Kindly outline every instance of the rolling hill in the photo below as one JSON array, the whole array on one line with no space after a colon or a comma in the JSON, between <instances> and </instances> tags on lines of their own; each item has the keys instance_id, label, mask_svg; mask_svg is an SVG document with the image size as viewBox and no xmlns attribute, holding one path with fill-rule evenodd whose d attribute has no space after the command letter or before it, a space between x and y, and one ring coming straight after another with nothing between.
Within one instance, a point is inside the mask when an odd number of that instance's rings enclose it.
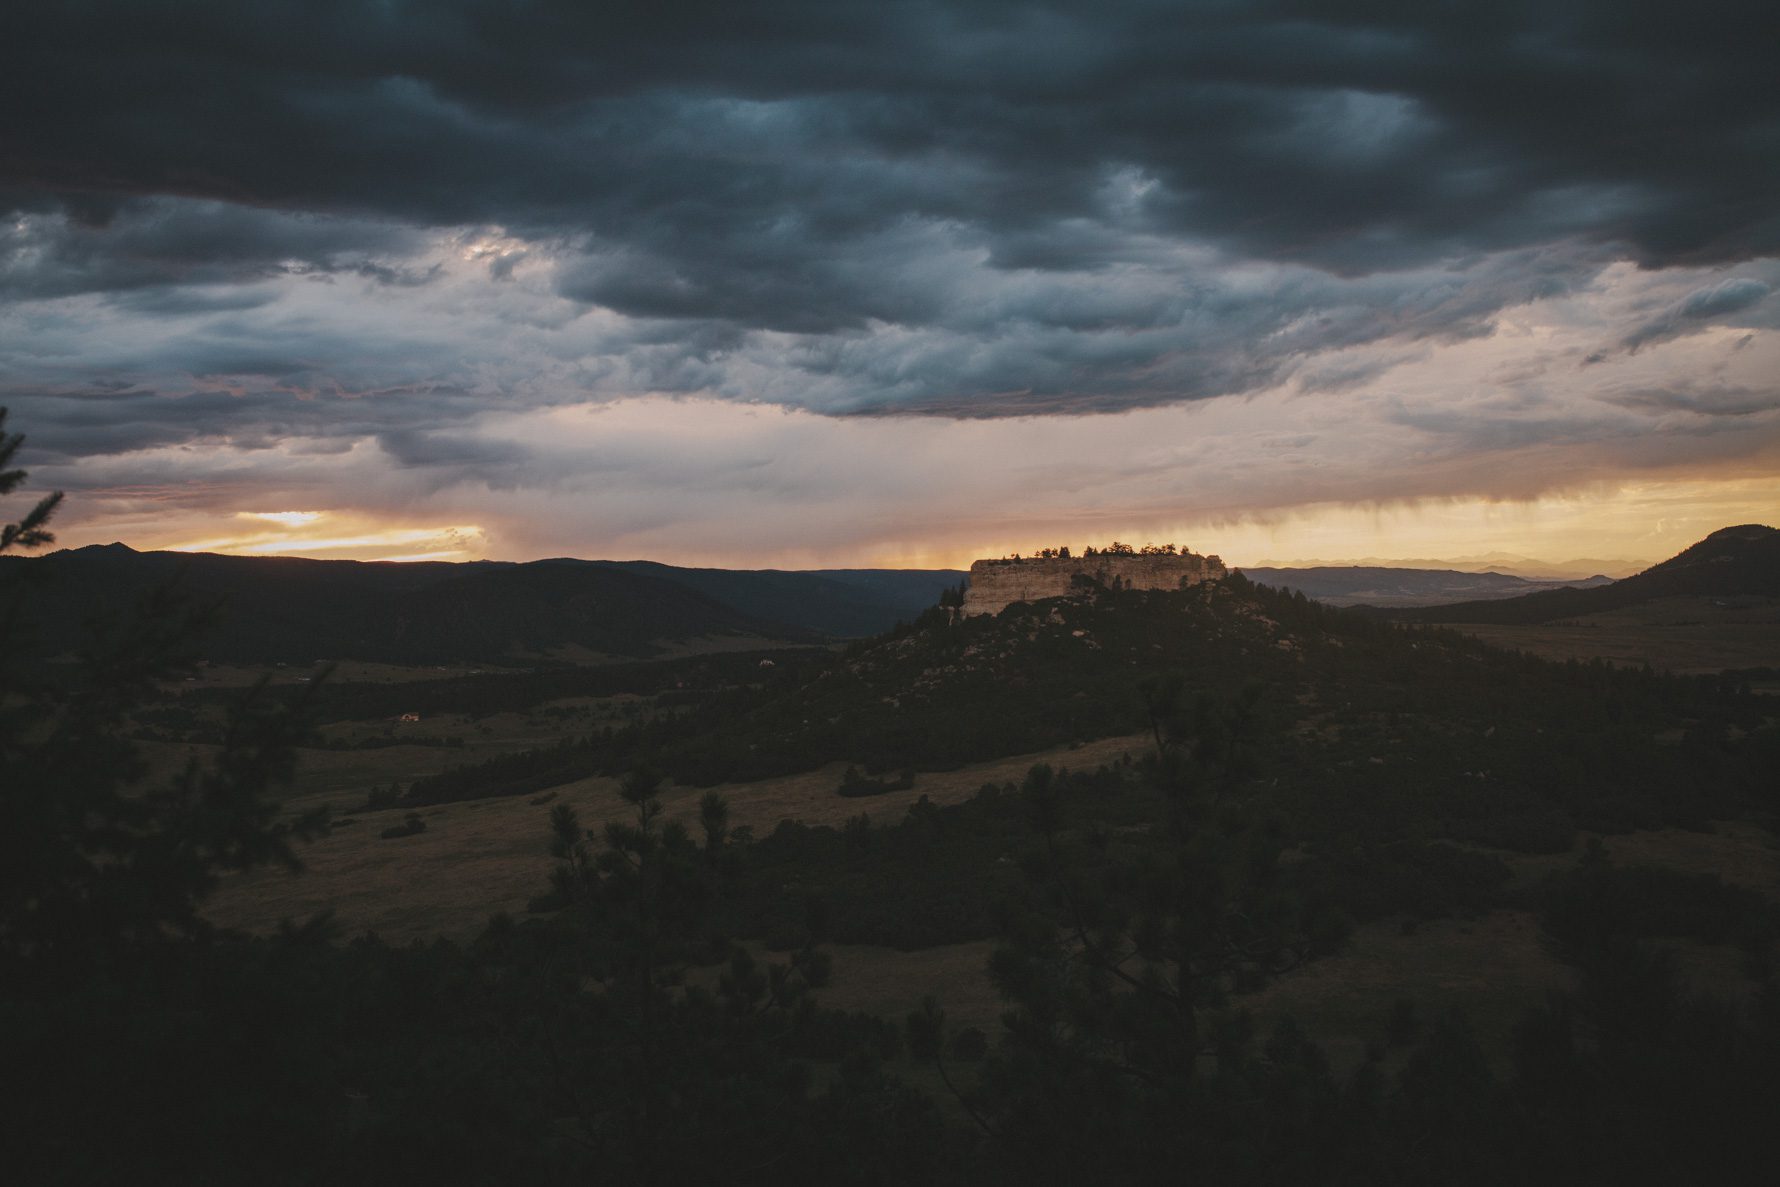
<instances>
[{"instance_id":1,"label":"rolling hill","mask_svg":"<svg viewBox=\"0 0 1780 1187\"><path fill-rule=\"evenodd\" d=\"M637 573L548 562L528 564L400 564L138 552L117 544L64 551L35 559L9 558L0 567L0 600L29 589L24 627L43 652L53 655L74 649L89 622L125 613L151 591L170 583L200 605L216 605L219 616L204 645L204 656L220 662L305 662L346 658L396 663L487 662L543 655L561 647L628 658L654 654L665 641L728 635L814 642L814 632L755 617L678 584Z\"/></svg>"},{"instance_id":2,"label":"rolling hill","mask_svg":"<svg viewBox=\"0 0 1780 1187\"><path fill-rule=\"evenodd\" d=\"M1317 600L1336 606L1367 605L1382 608L1406 607L1510 598L1565 587L1589 588L1610 584L1612 579L1599 575L1573 581L1541 581L1499 572L1471 572L1455 570L1354 565L1350 566L1274 567L1244 567L1241 571L1250 579L1263 584L1300 591Z\"/></svg>"},{"instance_id":3,"label":"rolling hill","mask_svg":"<svg viewBox=\"0 0 1780 1187\"><path fill-rule=\"evenodd\" d=\"M1392 616L1418 622L1532 625L1612 611L1664 598L1685 597L1780 597L1780 531L1768 526L1751 524L1722 528L1674 557L1621 581L1598 587L1545 590L1496 601L1479 600L1396 612Z\"/></svg>"},{"instance_id":4,"label":"rolling hill","mask_svg":"<svg viewBox=\"0 0 1780 1187\"><path fill-rule=\"evenodd\" d=\"M965 573L954 570L826 570L804 571L685 568L641 560L580 562L644 575L680 585L757 618L790 624L836 638L853 638L878 634L936 604L942 590L963 580Z\"/></svg>"},{"instance_id":5,"label":"rolling hill","mask_svg":"<svg viewBox=\"0 0 1780 1187\"><path fill-rule=\"evenodd\" d=\"M301 662L348 659L414 664L597 657L646 658L677 642L730 638L801 644L873 635L918 615L963 574L947 570L742 571L682 568L642 561L428 562L406 564L136 551L120 544L58 551L42 557L0 557L0 607L28 585L34 640L50 655L72 650L91 619L121 613L156 588L172 583L200 604L219 606L219 621L207 637L205 657L222 662Z\"/></svg>"}]
</instances>

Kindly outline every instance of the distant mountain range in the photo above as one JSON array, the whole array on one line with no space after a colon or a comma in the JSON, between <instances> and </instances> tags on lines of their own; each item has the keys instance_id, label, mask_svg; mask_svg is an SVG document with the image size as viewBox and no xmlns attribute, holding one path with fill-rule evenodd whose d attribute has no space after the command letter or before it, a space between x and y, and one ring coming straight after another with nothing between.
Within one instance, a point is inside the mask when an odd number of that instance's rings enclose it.
<instances>
[{"instance_id":1,"label":"distant mountain range","mask_svg":"<svg viewBox=\"0 0 1780 1187\"><path fill-rule=\"evenodd\" d=\"M1340 606L1367 605L1384 608L1426 606L1444 603L1513 598L1535 592L1566 587L1592 587L1612 584L1610 577L1595 575L1579 581L1537 581L1498 572L1471 573L1449 569L1426 569L1359 565L1294 568L1274 567L1244 567L1240 570L1253 581L1279 588L1290 588L1324 603Z\"/></svg>"},{"instance_id":2,"label":"distant mountain range","mask_svg":"<svg viewBox=\"0 0 1780 1187\"><path fill-rule=\"evenodd\" d=\"M1359 558L1336 560L1299 560L1289 566L1263 560L1255 567L1294 569L1369 568L1421 570L1514 576L1541 583L1569 583L1600 576L1616 579L1631 575L1647 567L1648 561L1579 558L1555 562L1498 551L1482 555L1445 558Z\"/></svg>"},{"instance_id":3,"label":"distant mountain range","mask_svg":"<svg viewBox=\"0 0 1780 1187\"><path fill-rule=\"evenodd\" d=\"M806 643L877 634L929 607L964 574L952 571L839 570L813 573L684 569L650 563L565 560L405 564L135 551L121 544L60 551L40 558L0 557L0 609L23 592L20 628L49 655L73 650L91 620L122 613L150 590L171 581L201 604L217 604L220 618L204 643L204 655L219 662L305 662L346 658L397 663L477 662L598 655L637 658L658 654L668 644L730 637Z\"/></svg>"},{"instance_id":4,"label":"distant mountain range","mask_svg":"<svg viewBox=\"0 0 1780 1187\"><path fill-rule=\"evenodd\" d=\"M1406 610L1393 616L1423 622L1530 625L1619 609L1660 598L1690 596L1721 597L1757 596L1780 597L1780 531L1765 525L1743 525L1721 529L1672 558L1635 575L1604 586L1547 590L1502 600L1481 600Z\"/></svg>"},{"instance_id":5,"label":"distant mountain range","mask_svg":"<svg viewBox=\"0 0 1780 1187\"><path fill-rule=\"evenodd\" d=\"M962 571L849 569L798 571L683 568L645 561L429 562L403 564L136 551L116 544L58 551L40 558L0 557L0 616L16 601L23 608L16 633L51 655L73 650L92 621L119 614L152 589L172 581L200 603L217 605L220 615L203 653L218 662L303 662L350 659L416 664L648 658L674 646L811 643L876 635L936 604L942 590L965 579ZM1616 583L1599 574L1575 582L1540 582L1505 573L1375 566L1257 567L1242 569L1249 579L1341 606L1369 606L1398 617L1433 622L1530 624L1592 613L1669 595L1780 594L1780 532L1756 524L1720 530L1676 557Z\"/></svg>"}]
</instances>

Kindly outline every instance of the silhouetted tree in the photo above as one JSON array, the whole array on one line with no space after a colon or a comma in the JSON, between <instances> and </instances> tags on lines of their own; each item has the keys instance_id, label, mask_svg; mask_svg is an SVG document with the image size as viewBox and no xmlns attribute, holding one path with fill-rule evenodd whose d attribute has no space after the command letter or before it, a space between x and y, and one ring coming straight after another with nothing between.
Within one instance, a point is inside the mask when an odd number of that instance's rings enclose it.
<instances>
[{"instance_id":1,"label":"silhouetted tree","mask_svg":"<svg viewBox=\"0 0 1780 1187\"><path fill-rule=\"evenodd\" d=\"M273 700L258 686L239 702L216 754L208 763L193 758L171 777L153 779L130 734L130 716L154 694L158 684L191 671L195 641L209 616L167 589L155 590L127 619L96 630L71 678L51 678L29 649L31 580L17 582L0 648L0 963L44 969L53 955L76 960L125 945L150 944L204 930L197 908L223 873L273 862L297 866L292 841L317 836L326 828L322 811L285 823L268 792L291 774L295 743L306 730L301 703ZM44 526L60 500L51 494L5 530L2 547L36 547L53 539ZM10 462L23 438L0 435L0 463ZM17 469L0 474L0 492L16 489L26 475Z\"/></svg>"},{"instance_id":2,"label":"silhouetted tree","mask_svg":"<svg viewBox=\"0 0 1780 1187\"><path fill-rule=\"evenodd\" d=\"M1181 682L1164 678L1142 690L1156 726L1159 756L1150 768L1166 798L1166 816L1149 839L1124 852L1105 838L1071 825L1069 797L1049 766L1033 767L1021 788L1042 846L1027 863L1029 894L1009 912L1008 935L991 962L991 975L1007 1004L1007 1040L984 1069L982 1091L962 1094L987 1134L998 1175L1052 1181L1132 1181L1167 1175L1183 1165L1229 1170L1205 1159L1207 1147L1241 1145L1243 1158L1279 1159L1261 1128L1232 1131L1231 1103L1282 1077L1303 1079L1313 1103L1281 1117L1307 1132L1331 1124L1338 1097L1314 1048L1290 1036L1262 1059L1227 1008L1231 993L1257 987L1339 939L1309 917L1278 861L1284 840L1259 815L1224 796L1248 777L1247 747L1237 738L1258 722L1249 696L1195 703L1181 723ZM910 1020L911 1045L943 1067L943 1025L935 1006Z\"/></svg>"},{"instance_id":3,"label":"silhouetted tree","mask_svg":"<svg viewBox=\"0 0 1780 1187\"><path fill-rule=\"evenodd\" d=\"M293 842L321 835L323 811L284 821L271 792L291 774L295 743L306 731L304 700L274 700L259 686L232 708L228 725L207 759L191 758L171 774L155 774L132 738L132 717L155 697L160 684L190 671L195 639L209 616L168 589L156 590L124 618L95 625L74 665L47 665L35 650L38 585L29 567L11 582L0 618L0 1062L25 1097L0 1115L0 1147L20 1181L103 1181L119 1177L224 1181L242 1177L249 1156L281 1158L326 1141L318 1125L339 1095L320 1078L304 1079L314 1049L301 1046L308 1019L292 1017L243 1034L241 1002L265 993L249 989L258 956L227 943L199 912L223 874L271 863L297 866ZM0 533L0 549L35 548L53 540L46 526L60 499L51 494ZM10 463L23 438L0 434L0 462ZM0 493L18 489L25 473L11 468L0 475ZM274 1129L244 1119L256 1110L264 1117L282 1116ZM249 1042L255 1048L251 1073L236 1060Z\"/></svg>"},{"instance_id":4,"label":"silhouetted tree","mask_svg":"<svg viewBox=\"0 0 1780 1187\"><path fill-rule=\"evenodd\" d=\"M803 943L782 961L764 963L717 930L715 907L736 874L726 802L714 792L699 801L698 840L680 821L663 821L659 775L640 768L620 782L632 818L587 831L567 804L551 812L552 851L558 858L554 899L568 904L574 942L559 955L575 994L547 991L541 1005L547 1023L540 1036L558 1100L606 1174L674 1184L718 1175L736 1182L777 1182L809 1171L828 1181L850 1182L869 1175L848 1148L883 1146L883 1157L912 1175L931 1176L939 1129L930 1105L866 1065L843 1063L841 1078L818 1097L796 1055L824 1023L810 993L827 979L822 912L812 905ZM722 972L694 981L687 966L716 960Z\"/></svg>"},{"instance_id":5,"label":"silhouetted tree","mask_svg":"<svg viewBox=\"0 0 1780 1187\"><path fill-rule=\"evenodd\" d=\"M0 526L0 553L14 548L31 549L54 542L54 536L44 527L63 498L63 492L57 491L43 497L24 514L19 521ZM0 498L9 495L26 481L28 473L21 469L8 469L25 439L22 434L8 434L5 429L8 410L0 405Z\"/></svg>"}]
</instances>

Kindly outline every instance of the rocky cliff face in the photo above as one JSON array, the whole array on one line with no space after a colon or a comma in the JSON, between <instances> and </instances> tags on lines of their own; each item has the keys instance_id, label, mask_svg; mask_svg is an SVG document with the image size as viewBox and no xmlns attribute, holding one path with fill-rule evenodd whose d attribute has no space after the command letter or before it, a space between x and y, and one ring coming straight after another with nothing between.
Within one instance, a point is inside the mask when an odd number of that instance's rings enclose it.
<instances>
[{"instance_id":1,"label":"rocky cliff face","mask_svg":"<svg viewBox=\"0 0 1780 1187\"><path fill-rule=\"evenodd\" d=\"M1098 554L1092 557L991 559L974 561L969 572L970 583L963 606L964 615L993 614L1013 603L1062 596L1081 591L1078 576L1107 587L1154 590L1175 590L1225 576L1226 570L1219 557L1181 554Z\"/></svg>"}]
</instances>

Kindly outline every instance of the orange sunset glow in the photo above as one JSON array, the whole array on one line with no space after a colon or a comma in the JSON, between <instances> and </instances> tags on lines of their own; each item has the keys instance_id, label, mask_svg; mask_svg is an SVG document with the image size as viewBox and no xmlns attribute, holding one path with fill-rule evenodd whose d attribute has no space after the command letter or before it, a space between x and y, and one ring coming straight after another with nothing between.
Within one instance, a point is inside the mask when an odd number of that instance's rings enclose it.
<instances>
[{"instance_id":1,"label":"orange sunset glow","mask_svg":"<svg viewBox=\"0 0 1780 1187\"><path fill-rule=\"evenodd\" d=\"M436 527L393 527L380 524L366 516L348 512L303 511L297 512L238 512L234 520L268 521L277 527L255 529L245 524L238 533L195 539L176 539L153 545L168 551L258 556L275 555L337 560L382 561L461 561L481 558L485 545L483 529L473 524Z\"/></svg>"}]
</instances>

